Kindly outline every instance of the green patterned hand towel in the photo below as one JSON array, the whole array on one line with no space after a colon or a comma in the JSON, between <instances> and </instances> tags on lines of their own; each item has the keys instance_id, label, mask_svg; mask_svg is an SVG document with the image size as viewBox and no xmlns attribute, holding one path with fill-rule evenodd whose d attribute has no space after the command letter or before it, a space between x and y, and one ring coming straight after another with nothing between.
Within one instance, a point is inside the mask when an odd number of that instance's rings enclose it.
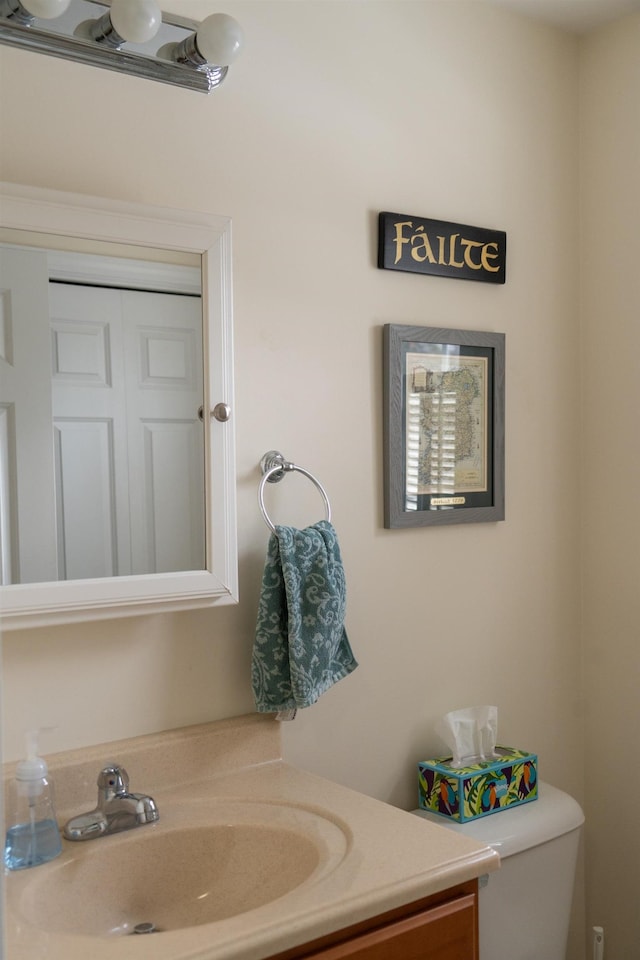
<instances>
[{"instance_id":1,"label":"green patterned hand towel","mask_svg":"<svg viewBox=\"0 0 640 960\"><path fill-rule=\"evenodd\" d=\"M257 712L277 712L310 706L332 685L352 672L357 667L344 626L346 603L345 577L335 530L328 521L323 520L303 530L278 525L270 537L259 603L252 666L252 685Z\"/></svg>"}]
</instances>

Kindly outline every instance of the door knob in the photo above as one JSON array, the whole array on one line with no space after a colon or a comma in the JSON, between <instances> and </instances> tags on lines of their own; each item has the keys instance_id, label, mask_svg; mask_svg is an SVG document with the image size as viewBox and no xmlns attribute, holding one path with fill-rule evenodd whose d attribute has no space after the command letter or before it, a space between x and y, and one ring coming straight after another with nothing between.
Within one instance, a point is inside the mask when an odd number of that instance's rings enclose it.
<instances>
[{"instance_id":1,"label":"door knob","mask_svg":"<svg viewBox=\"0 0 640 960\"><path fill-rule=\"evenodd\" d=\"M231 413L231 408L227 403L220 402L212 409L210 416L221 422L226 422L230 419ZM200 420L203 420L203 406L200 406L198 410L198 416Z\"/></svg>"},{"instance_id":2,"label":"door knob","mask_svg":"<svg viewBox=\"0 0 640 960\"><path fill-rule=\"evenodd\" d=\"M229 420L231 415L231 409L229 405L223 402L219 402L214 408L212 412L213 417L220 422L225 422Z\"/></svg>"}]
</instances>

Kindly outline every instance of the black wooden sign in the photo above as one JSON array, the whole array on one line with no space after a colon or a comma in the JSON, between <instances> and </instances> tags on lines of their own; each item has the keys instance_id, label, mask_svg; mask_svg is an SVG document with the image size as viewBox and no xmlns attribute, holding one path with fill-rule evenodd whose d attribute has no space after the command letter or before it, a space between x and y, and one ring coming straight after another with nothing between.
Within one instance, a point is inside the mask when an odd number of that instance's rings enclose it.
<instances>
[{"instance_id":1,"label":"black wooden sign","mask_svg":"<svg viewBox=\"0 0 640 960\"><path fill-rule=\"evenodd\" d=\"M379 213L379 231L378 268L503 284L506 278L506 232L408 215L384 212Z\"/></svg>"}]
</instances>

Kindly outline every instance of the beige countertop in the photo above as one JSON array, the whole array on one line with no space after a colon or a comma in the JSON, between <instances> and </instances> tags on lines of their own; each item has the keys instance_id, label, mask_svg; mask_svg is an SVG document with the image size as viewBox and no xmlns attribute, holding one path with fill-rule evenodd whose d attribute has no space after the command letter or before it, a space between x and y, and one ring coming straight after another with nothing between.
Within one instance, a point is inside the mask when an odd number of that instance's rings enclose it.
<instances>
[{"instance_id":1,"label":"beige countertop","mask_svg":"<svg viewBox=\"0 0 640 960\"><path fill-rule=\"evenodd\" d=\"M59 821L95 806L97 773L103 764L116 759L128 769L132 790L151 793L160 809L160 821L135 830L82 843L63 842L62 856L34 869L7 873L5 921L7 960L225 960L259 960L497 869L500 860L494 851L456 833L327 780L288 765L280 759L279 725L269 718L250 716L56 755L48 759L57 784ZM223 818L236 808L246 820L263 810L271 810L276 821L300 831L313 830L322 853L317 867L298 887L270 902L219 921L146 936L101 937L57 932L55 918L42 921L37 907L39 891L54 883L60 867L72 872L80 857L112 856L119 849L130 855L137 837L157 835ZM106 896L110 878L107 870L103 881ZM5 778L14 770L7 764Z\"/></svg>"}]
</instances>

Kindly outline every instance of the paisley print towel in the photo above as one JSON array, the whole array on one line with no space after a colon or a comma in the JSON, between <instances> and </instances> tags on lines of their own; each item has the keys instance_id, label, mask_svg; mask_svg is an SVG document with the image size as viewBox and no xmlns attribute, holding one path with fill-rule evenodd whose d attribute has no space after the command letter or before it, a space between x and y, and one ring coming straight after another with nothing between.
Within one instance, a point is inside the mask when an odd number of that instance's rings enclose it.
<instances>
[{"instance_id":1,"label":"paisley print towel","mask_svg":"<svg viewBox=\"0 0 640 960\"><path fill-rule=\"evenodd\" d=\"M287 711L312 705L330 687L357 667L344 626L346 603L345 576L335 530L328 521L323 520L305 529L277 526L269 541L258 611L252 663L252 685L257 712Z\"/></svg>"}]
</instances>

